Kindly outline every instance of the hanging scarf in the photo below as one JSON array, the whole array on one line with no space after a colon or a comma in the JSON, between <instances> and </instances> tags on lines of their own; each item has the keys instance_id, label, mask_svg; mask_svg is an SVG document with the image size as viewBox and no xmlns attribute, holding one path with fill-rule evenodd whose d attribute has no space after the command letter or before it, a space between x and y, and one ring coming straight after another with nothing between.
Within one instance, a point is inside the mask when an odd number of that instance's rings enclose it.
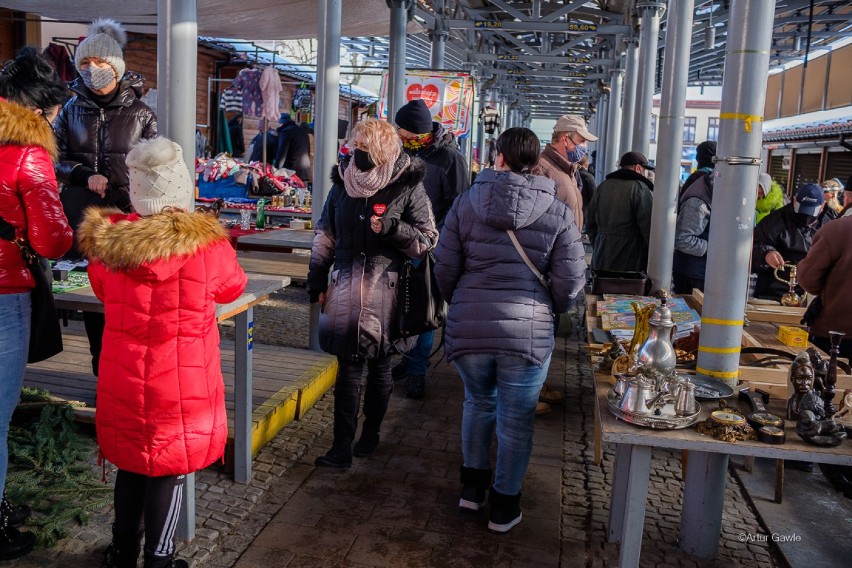
<instances>
[{"instance_id":1,"label":"hanging scarf","mask_svg":"<svg viewBox=\"0 0 852 568\"><path fill-rule=\"evenodd\" d=\"M404 148L410 151L416 152L432 144L435 135L431 132L423 133L410 138L403 138L402 143Z\"/></svg>"},{"instance_id":2,"label":"hanging scarf","mask_svg":"<svg viewBox=\"0 0 852 568\"><path fill-rule=\"evenodd\" d=\"M382 165L378 165L366 172L359 170L351 160L344 171L339 167L345 190L348 195L353 198L369 198L381 189L396 181L409 166L411 161L407 154L401 153L396 159Z\"/></svg>"}]
</instances>

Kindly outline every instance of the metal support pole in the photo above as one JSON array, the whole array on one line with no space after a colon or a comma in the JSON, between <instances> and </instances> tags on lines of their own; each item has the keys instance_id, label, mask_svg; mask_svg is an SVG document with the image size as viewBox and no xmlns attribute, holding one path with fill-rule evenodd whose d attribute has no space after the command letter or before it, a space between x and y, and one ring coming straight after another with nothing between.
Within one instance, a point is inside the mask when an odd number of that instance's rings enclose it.
<instances>
[{"instance_id":1,"label":"metal support pole","mask_svg":"<svg viewBox=\"0 0 852 568\"><path fill-rule=\"evenodd\" d=\"M616 167L616 163L620 157L620 140L622 115L621 104L624 70L620 68L615 68L611 70L611 91L609 97L608 122L606 141L607 170L603 172L604 176Z\"/></svg>"},{"instance_id":2,"label":"metal support pole","mask_svg":"<svg viewBox=\"0 0 852 568\"><path fill-rule=\"evenodd\" d=\"M314 227L318 223L329 191L329 173L337 161L338 147L338 122L340 91L340 53L338 47L340 43L342 12L342 0L321 0L318 4L318 45L316 83L315 156L313 173L312 220ZM318 334L319 308L318 304L311 304L309 328L310 331L309 346L312 350L320 351Z\"/></svg>"},{"instance_id":3,"label":"metal support pole","mask_svg":"<svg viewBox=\"0 0 852 568\"><path fill-rule=\"evenodd\" d=\"M598 139L596 147L597 153L596 155L597 161L602 167L596 167L595 172L596 185L604 181L606 174L610 172L609 158L606 151L608 144L607 135L609 116L609 96L603 92L598 99L598 112L599 120L596 126L596 132Z\"/></svg>"},{"instance_id":4,"label":"metal support pole","mask_svg":"<svg viewBox=\"0 0 852 568\"><path fill-rule=\"evenodd\" d=\"M634 37L627 39L627 49L625 57L625 71L624 92L622 110L622 119L620 139L620 148L617 153L619 157L625 153L632 150L632 136L635 113L635 107L638 76L638 40Z\"/></svg>"},{"instance_id":5,"label":"metal support pole","mask_svg":"<svg viewBox=\"0 0 852 568\"><path fill-rule=\"evenodd\" d=\"M731 5L721 105L714 200L710 224L701 335L696 370L698 375L724 380L732 385L737 383L743 321L752 246L754 211L762 142L762 126L773 22L774 3L754 0L734 0Z\"/></svg>"},{"instance_id":6,"label":"metal support pole","mask_svg":"<svg viewBox=\"0 0 852 568\"><path fill-rule=\"evenodd\" d=\"M660 29L660 18L665 9L665 2L661 0L640 0L637 4L637 9L641 15L640 42L639 53L640 57L639 78L636 95L636 104L637 110L634 119L632 146L632 150L638 151L647 156L649 147L651 116L653 108L653 100L657 55L658 37Z\"/></svg>"},{"instance_id":7,"label":"metal support pole","mask_svg":"<svg viewBox=\"0 0 852 568\"><path fill-rule=\"evenodd\" d=\"M406 58L406 30L408 18L408 8L411 4L411 0L386 0L390 10L389 64L387 118L389 122L393 123L396 111L404 104L405 98L404 94L405 88Z\"/></svg>"},{"instance_id":8,"label":"metal support pole","mask_svg":"<svg viewBox=\"0 0 852 568\"><path fill-rule=\"evenodd\" d=\"M197 46L197 17L196 0L158 0L158 39L157 43L158 65L157 81L159 92L157 113L159 132L181 146L184 159L194 180L196 106ZM184 493L176 533L176 539L188 541L193 539L196 533L195 504L195 474L187 474L184 480Z\"/></svg>"},{"instance_id":9,"label":"metal support pole","mask_svg":"<svg viewBox=\"0 0 852 568\"><path fill-rule=\"evenodd\" d=\"M436 15L434 23L434 29L430 31L429 36L431 42L430 65L431 69L444 69L445 63L445 48L449 33L444 27L443 22L443 18L444 0L433 0L433 8Z\"/></svg>"},{"instance_id":10,"label":"metal support pole","mask_svg":"<svg viewBox=\"0 0 852 568\"><path fill-rule=\"evenodd\" d=\"M484 165L485 161L485 137L484 124L477 116L478 124L477 129L478 151L478 160L481 165ZM487 90L484 84L480 84L479 99L479 111L481 112L486 106L488 102Z\"/></svg>"},{"instance_id":11,"label":"metal support pole","mask_svg":"<svg viewBox=\"0 0 852 568\"><path fill-rule=\"evenodd\" d=\"M165 92L158 96L158 130L165 136L181 145L184 159L194 178L196 106L197 46L197 15L196 0L158 0L158 11L162 16L158 26L158 87L165 86Z\"/></svg>"},{"instance_id":12,"label":"metal support pole","mask_svg":"<svg viewBox=\"0 0 852 568\"><path fill-rule=\"evenodd\" d=\"M680 176L680 158L682 151L683 130L693 22L694 0L680 0L670 4L667 19L667 33L664 62L660 114L658 125L658 144L655 177L655 184L647 270L655 290L670 290L677 210L677 200Z\"/></svg>"}]
</instances>

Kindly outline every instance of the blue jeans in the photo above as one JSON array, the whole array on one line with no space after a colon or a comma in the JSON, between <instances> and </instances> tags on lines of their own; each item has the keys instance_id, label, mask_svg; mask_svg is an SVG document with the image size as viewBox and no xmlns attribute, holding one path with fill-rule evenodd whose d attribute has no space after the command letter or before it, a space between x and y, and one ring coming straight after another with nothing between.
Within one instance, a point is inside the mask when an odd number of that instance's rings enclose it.
<instances>
[{"instance_id":1,"label":"blue jeans","mask_svg":"<svg viewBox=\"0 0 852 568\"><path fill-rule=\"evenodd\" d=\"M465 388L465 398L462 425L462 448L465 468L490 469L490 447L495 429L497 437L497 453L493 488L503 495L515 495L520 493L531 455L536 406L541 388L545 381L551 358L549 354L541 368L521 357L495 354L472 354L458 357L454 363L463 380Z\"/></svg>"},{"instance_id":2,"label":"blue jeans","mask_svg":"<svg viewBox=\"0 0 852 568\"><path fill-rule=\"evenodd\" d=\"M430 330L419 335L415 346L405 354L406 370L409 375L425 375L429 364L429 357L432 351L434 336L434 330Z\"/></svg>"},{"instance_id":3,"label":"blue jeans","mask_svg":"<svg viewBox=\"0 0 852 568\"><path fill-rule=\"evenodd\" d=\"M0 489L4 489L8 463L8 439L9 425L14 411L19 401L27 362L31 321L31 294L27 292L15 294L0 294L0 362L0 424Z\"/></svg>"}]
</instances>

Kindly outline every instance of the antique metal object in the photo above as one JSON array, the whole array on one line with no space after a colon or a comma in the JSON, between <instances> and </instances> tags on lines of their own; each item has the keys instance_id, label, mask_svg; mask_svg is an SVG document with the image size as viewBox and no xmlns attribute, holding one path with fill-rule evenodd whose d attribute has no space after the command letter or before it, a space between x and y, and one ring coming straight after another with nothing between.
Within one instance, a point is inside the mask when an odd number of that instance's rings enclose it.
<instances>
[{"instance_id":1,"label":"antique metal object","mask_svg":"<svg viewBox=\"0 0 852 568\"><path fill-rule=\"evenodd\" d=\"M734 410L720 403L720 409L712 412L707 419L698 424L697 429L701 434L709 435L718 440L732 443L737 441L751 439L755 438L754 430L748 425L745 417L739 414Z\"/></svg>"},{"instance_id":2,"label":"antique metal object","mask_svg":"<svg viewBox=\"0 0 852 568\"><path fill-rule=\"evenodd\" d=\"M671 311L667 305L667 295L664 290L661 295L661 303L654 311L650 319L648 337L642 344L637 354L637 365L644 367L649 367L663 376L673 373L677 362L677 357L672 342L672 337L676 327L671 315Z\"/></svg>"},{"instance_id":3,"label":"antique metal object","mask_svg":"<svg viewBox=\"0 0 852 568\"><path fill-rule=\"evenodd\" d=\"M830 357L827 371L824 380L824 389L822 393L822 397L825 404L825 412L827 417L833 417L837 411L832 402L835 394L835 387L837 380L837 362L841 341L845 334L841 332L829 331L830 341L831 348L829 352Z\"/></svg>"},{"instance_id":4,"label":"antique metal object","mask_svg":"<svg viewBox=\"0 0 852 568\"><path fill-rule=\"evenodd\" d=\"M833 418L827 415L823 398L813 387L814 381L814 371L809 354L803 350L796 358L791 367L790 374L790 379L794 392L788 400L788 418L796 419L796 432L804 440L809 443L820 446L833 447L838 445L847 437L844 428L836 423Z\"/></svg>"},{"instance_id":5,"label":"antique metal object","mask_svg":"<svg viewBox=\"0 0 852 568\"><path fill-rule=\"evenodd\" d=\"M767 411L766 406L769 402L769 394L764 391L759 390L751 391L747 387L739 391L739 399L745 401L750 405L752 412L746 418L750 426L758 431L761 427L769 426L783 429L784 425L783 419Z\"/></svg>"},{"instance_id":6,"label":"antique metal object","mask_svg":"<svg viewBox=\"0 0 852 568\"><path fill-rule=\"evenodd\" d=\"M762 442L773 445L783 445L786 441L786 434L782 428L773 426L764 426L757 429L757 439Z\"/></svg>"},{"instance_id":7,"label":"antique metal object","mask_svg":"<svg viewBox=\"0 0 852 568\"><path fill-rule=\"evenodd\" d=\"M788 285L789 289L782 297L780 301L781 305L792 307L802 307L802 298L796 293L795 289L797 285L797 269L796 265L789 263L785 263L777 267L774 271L774 277L779 281ZM778 273L785 269L789 269L789 279L783 279Z\"/></svg>"},{"instance_id":8,"label":"antique metal object","mask_svg":"<svg viewBox=\"0 0 852 568\"><path fill-rule=\"evenodd\" d=\"M612 372L612 368L613 362L623 355L628 354L624 347L619 341L614 341L610 346L603 354L602 359L596 364L595 371L598 372L608 374Z\"/></svg>"},{"instance_id":9,"label":"antique metal object","mask_svg":"<svg viewBox=\"0 0 852 568\"><path fill-rule=\"evenodd\" d=\"M607 407L616 417L636 425L658 429L676 429L688 427L697 421L700 411L700 407L694 397L694 386L688 380L673 373L663 376L648 367L640 367L636 375L618 374L615 386L607 395Z\"/></svg>"},{"instance_id":10,"label":"antique metal object","mask_svg":"<svg viewBox=\"0 0 852 568\"><path fill-rule=\"evenodd\" d=\"M696 376L690 376L690 380L695 386L695 397L699 400L719 400L733 395L734 391L732 387L719 380L710 378L704 378Z\"/></svg>"}]
</instances>

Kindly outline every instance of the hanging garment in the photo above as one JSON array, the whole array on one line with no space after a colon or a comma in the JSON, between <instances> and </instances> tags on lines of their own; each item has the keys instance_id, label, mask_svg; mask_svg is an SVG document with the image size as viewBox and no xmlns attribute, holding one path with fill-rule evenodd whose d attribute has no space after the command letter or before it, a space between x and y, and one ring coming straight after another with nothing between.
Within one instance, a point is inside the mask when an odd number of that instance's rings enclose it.
<instances>
[{"instance_id":1,"label":"hanging garment","mask_svg":"<svg viewBox=\"0 0 852 568\"><path fill-rule=\"evenodd\" d=\"M499 112L494 108L490 106L485 106L480 112L479 119L483 126L485 133L490 135L499 132L501 123Z\"/></svg>"},{"instance_id":2,"label":"hanging garment","mask_svg":"<svg viewBox=\"0 0 852 568\"><path fill-rule=\"evenodd\" d=\"M195 137L195 154L196 158L202 158L206 157L207 138L200 130L196 130Z\"/></svg>"},{"instance_id":3,"label":"hanging garment","mask_svg":"<svg viewBox=\"0 0 852 568\"><path fill-rule=\"evenodd\" d=\"M232 155L236 158L242 158L246 153L243 129L243 116L240 114L232 118L228 122L228 128L233 149Z\"/></svg>"},{"instance_id":4,"label":"hanging garment","mask_svg":"<svg viewBox=\"0 0 852 568\"><path fill-rule=\"evenodd\" d=\"M242 93L234 87L228 87L221 94L219 108L223 110L227 113L242 113L243 107L242 109L243 100Z\"/></svg>"},{"instance_id":5,"label":"hanging garment","mask_svg":"<svg viewBox=\"0 0 852 568\"><path fill-rule=\"evenodd\" d=\"M226 152L231 155L233 151L228 124L226 118L224 109L220 109L218 114L217 129L217 152Z\"/></svg>"},{"instance_id":6,"label":"hanging garment","mask_svg":"<svg viewBox=\"0 0 852 568\"><path fill-rule=\"evenodd\" d=\"M292 107L294 113L309 113L312 111L313 99L313 92L307 87L305 83L302 83L298 89L294 92Z\"/></svg>"},{"instance_id":7,"label":"hanging garment","mask_svg":"<svg viewBox=\"0 0 852 568\"><path fill-rule=\"evenodd\" d=\"M231 86L241 91L242 97L243 114L248 115L261 116L263 109L263 98L260 86L261 71L254 69L242 69L233 82ZM277 115L275 118L277 122Z\"/></svg>"},{"instance_id":8,"label":"hanging garment","mask_svg":"<svg viewBox=\"0 0 852 568\"><path fill-rule=\"evenodd\" d=\"M66 46L55 43L50 43L44 50L43 55L48 59L52 66L56 69L57 73L62 80L67 83L72 81L76 78L77 72L68 52Z\"/></svg>"},{"instance_id":9,"label":"hanging garment","mask_svg":"<svg viewBox=\"0 0 852 568\"><path fill-rule=\"evenodd\" d=\"M261 116L269 121L273 123L279 120L280 93L283 89L279 73L274 67L270 66L264 69L260 77L259 86L261 90L263 99L263 108Z\"/></svg>"}]
</instances>

